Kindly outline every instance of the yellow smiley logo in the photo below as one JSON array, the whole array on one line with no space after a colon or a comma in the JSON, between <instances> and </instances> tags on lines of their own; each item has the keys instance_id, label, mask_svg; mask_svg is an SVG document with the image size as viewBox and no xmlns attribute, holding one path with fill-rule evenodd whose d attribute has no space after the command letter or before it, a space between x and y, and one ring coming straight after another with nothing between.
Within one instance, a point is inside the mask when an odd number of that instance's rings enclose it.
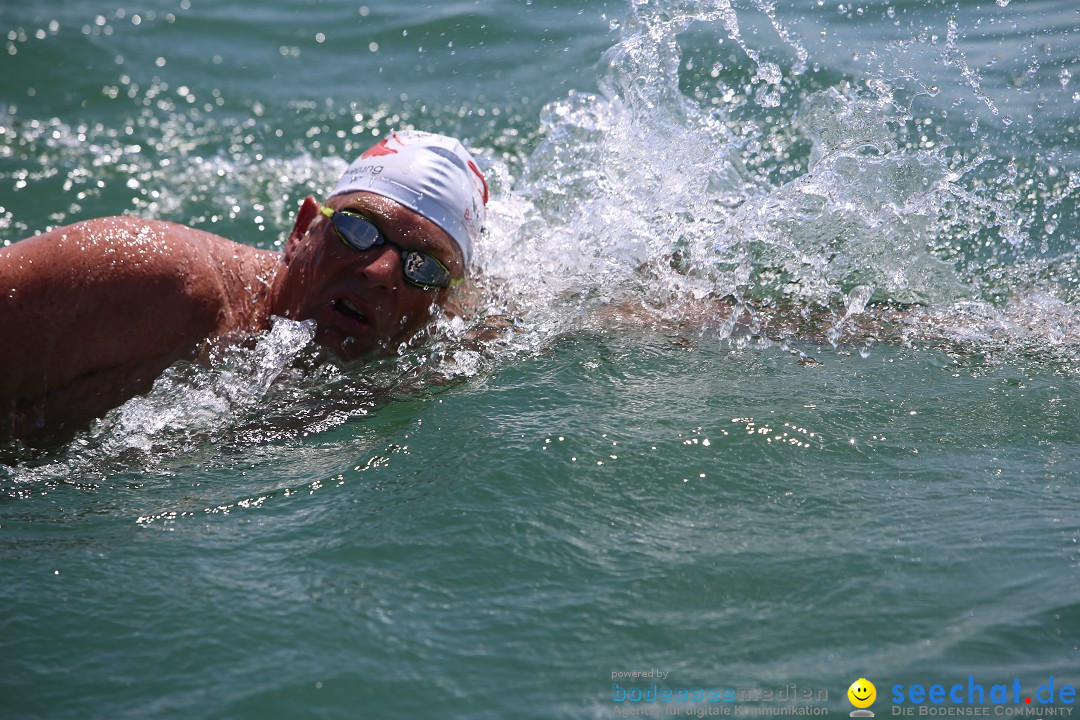
<instances>
[{"instance_id":1,"label":"yellow smiley logo","mask_svg":"<svg viewBox=\"0 0 1080 720\"><path fill-rule=\"evenodd\" d=\"M854 707L864 709L872 705L876 698L876 688L871 682L864 678L860 678L849 686L847 695L849 700Z\"/></svg>"}]
</instances>

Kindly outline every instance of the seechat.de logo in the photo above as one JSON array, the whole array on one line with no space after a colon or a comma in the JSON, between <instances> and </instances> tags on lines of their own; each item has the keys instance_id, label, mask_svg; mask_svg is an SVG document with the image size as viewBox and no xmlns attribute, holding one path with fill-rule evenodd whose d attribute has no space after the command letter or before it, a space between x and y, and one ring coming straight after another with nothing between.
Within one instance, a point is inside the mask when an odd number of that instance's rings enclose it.
<instances>
[{"instance_id":1,"label":"seechat.de logo","mask_svg":"<svg viewBox=\"0 0 1080 720\"><path fill-rule=\"evenodd\" d=\"M876 698L876 688L871 682L864 678L860 678L850 685L847 694L849 701L856 709L849 714L852 717L874 717L874 713L868 709L874 702Z\"/></svg>"}]
</instances>

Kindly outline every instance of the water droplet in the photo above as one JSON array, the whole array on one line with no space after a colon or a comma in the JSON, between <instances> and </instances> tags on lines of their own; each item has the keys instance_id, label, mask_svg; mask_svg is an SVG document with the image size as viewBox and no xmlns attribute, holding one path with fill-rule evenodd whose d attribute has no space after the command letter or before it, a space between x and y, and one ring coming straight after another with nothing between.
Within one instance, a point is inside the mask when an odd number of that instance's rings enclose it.
<instances>
[{"instance_id":1,"label":"water droplet","mask_svg":"<svg viewBox=\"0 0 1080 720\"><path fill-rule=\"evenodd\" d=\"M1006 7L1010 2L1010 0L996 0L996 4L1000 7Z\"/></svg>"}]
</instances>

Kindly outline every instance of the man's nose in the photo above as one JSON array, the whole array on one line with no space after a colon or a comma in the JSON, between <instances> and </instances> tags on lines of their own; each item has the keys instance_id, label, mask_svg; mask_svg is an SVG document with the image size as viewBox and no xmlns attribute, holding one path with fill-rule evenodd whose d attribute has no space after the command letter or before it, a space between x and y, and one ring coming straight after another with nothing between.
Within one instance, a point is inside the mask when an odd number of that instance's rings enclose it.
<instances>
[{"instance_id":1,"label":"man's nose","mask_svg":"<svg viewBox=\"0 0 1080 720\"><path fill-rule=\"evenodd\" d=\"M389 245L383 244L362 251L366 261L360 272L373 286L381 287L389 290L398 288L402 283L401 258L397 249Z\"/></svg>"}]
</instances>

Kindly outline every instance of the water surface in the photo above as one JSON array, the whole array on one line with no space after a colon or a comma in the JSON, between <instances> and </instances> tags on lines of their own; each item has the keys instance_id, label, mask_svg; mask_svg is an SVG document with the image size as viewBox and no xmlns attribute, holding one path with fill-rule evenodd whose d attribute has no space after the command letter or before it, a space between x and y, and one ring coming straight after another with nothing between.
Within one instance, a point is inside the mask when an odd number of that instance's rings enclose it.
<instances>
[{"instance_id":1,"label":"water surface","mask_svg":"<svg viewBox=\"0 0 1080 720\"><path fill-rule=\"evenodd\" d=\"M846 688L862 676L878 685L877 714L890 713L891 686L962 682L1078 685L1080 668L1077 245L1077 10L1053 1L841 3L500 1L429 3L144 2L135 6L71 0L46 6L0 6L0 243L96 215L128 213L186 223L262 248L279 248L303 196L325 192L355 153L399 126L460 135L492 180L489 232L478 252L479 307L467 322L443 322L429 345L356 370L320 364L309 347L310 327L287 322L208 368L177 365L156 386L65 446L48 452L8 449L0 473L0 697L10 717L612 717L613 672L661 669L668 687L822 688L830 715L850 712ZM514 329L487 347L469 340L470 329L507 318Z\"/></svg>"}]
</instances>

